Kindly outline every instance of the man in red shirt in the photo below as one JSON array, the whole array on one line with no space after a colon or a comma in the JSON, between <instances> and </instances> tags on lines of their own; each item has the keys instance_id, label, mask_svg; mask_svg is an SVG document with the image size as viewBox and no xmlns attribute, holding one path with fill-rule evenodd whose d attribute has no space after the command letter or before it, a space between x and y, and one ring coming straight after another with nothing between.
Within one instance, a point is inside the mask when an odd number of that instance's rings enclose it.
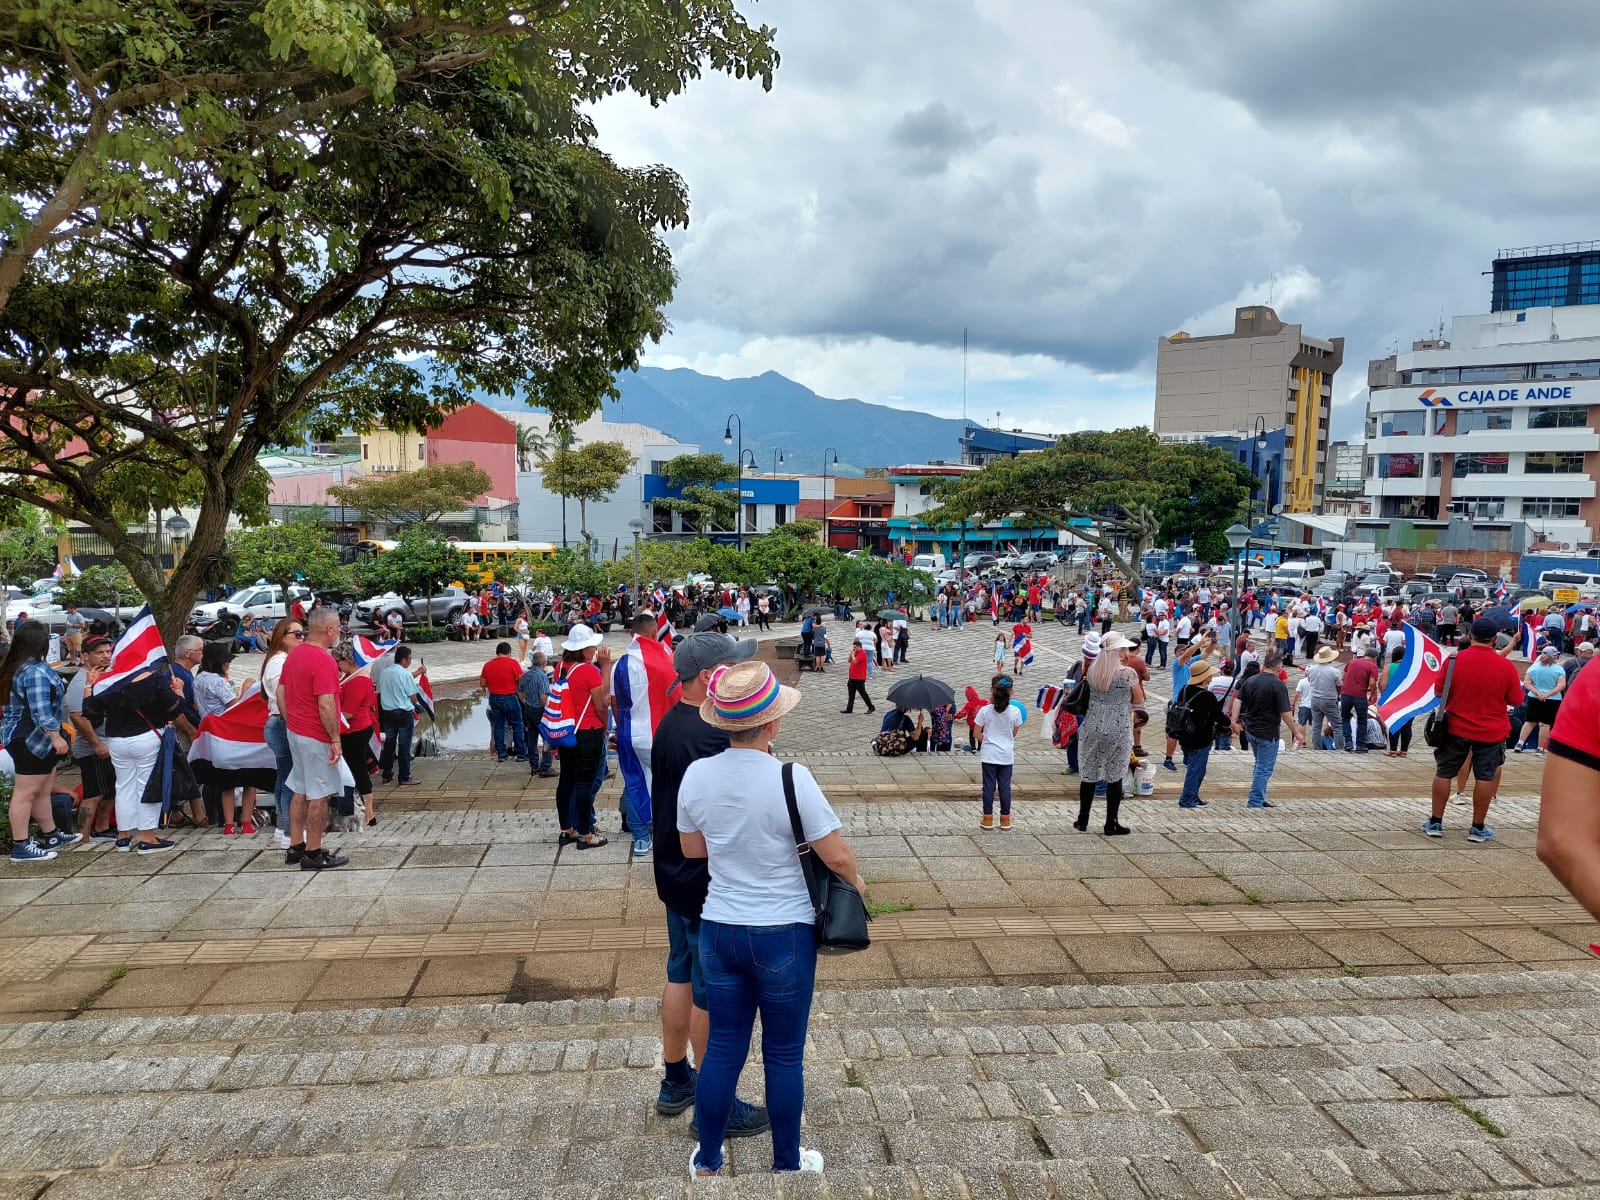
<instances>
[{"instance_id":1,"label":"man in red shirt","mask_svg":"<svg viewBox=\"0 0 1600 1200\"><path fill-rule=\"evenodd\" d=\"M523 672L522 667L511 654L511 644L503 641L497 644L495 657L485 663L479 678L488 691L488 703L493 748L498 761L506 762L506 730L510 729L513 753L517 762L527 762L527 754L518 683Z\"/></svg>"},{"instance_id":2,"label":"man in red shirt","mask_svg":"<svg viewBox=\"0 0 1600 1200\"><path fill-rule=\"evenodd\" d=\"M1442 819L1450 794L1451 782L1470 757L1474 777L1473 814L1467 840L1473 842L1493 841L1494 831L1484 823L1504 756L1510 730L1509 709L1523 703L1523 690L1517 669L1493 647L1498 629L1492 620L1480 617L1470 625L1471 644L1457 653L1448 673L1448 694L1442 706L1447 723L1447 737L1435 750L1436 776L1433 782L1431 815L1420 827L1430 837L1442 837ZM1438 689L1445 690L1442 678Z\"/></svg>"},{"instance_id":3,"label":"man in red shirt","mask_svg":"<svg viewBox=\"0 0 1600 1200\"><path fill-rule=\"evenodd\" d=\"M1600 672L1583 669L1574 677L1561 704L1548 743L1548 754L1543 777L1536 849L1539 858L1587 910L1600 920L1600 804L1595 803L1600 794Z\"/></svg>"},{"instance_id":4,"label":"man in red shirt","mask_svg":"<svg viewBox=\"0 0 1600 1200\"><path fill-rule=\"evenodd\" d=\"M330 651L339 638L339 613L331 607L314 608L305 623L306 637L288 654L277 689L278 708L284 717L293 765L287 783L293 794L290 812L290 842L285 861L312 872L346 865L347 857L321 848L322 835L327 825L329 800L344 788L349 774L343 770L338 705L340 674Z\"/></svg>"},{"instance_id":5,"label":"man in red shirt","mask_svg":"<svg viewBox=\"0 0 1600 1200\"><path fill-rule=\"evenodd\" d=\"M1378 700L1380 671L1376 659L1379 647L1372 647L1367 654L1354 656L1344 670L1341 682L1339 702L1339 720L1345 731L1346 748L1359 753L1368 753L1366 741L1369 719L1369 706ZM1352 712L1355 716L1355 741L1351 743L1350 730Z\"/></svg>"}]
</instances>

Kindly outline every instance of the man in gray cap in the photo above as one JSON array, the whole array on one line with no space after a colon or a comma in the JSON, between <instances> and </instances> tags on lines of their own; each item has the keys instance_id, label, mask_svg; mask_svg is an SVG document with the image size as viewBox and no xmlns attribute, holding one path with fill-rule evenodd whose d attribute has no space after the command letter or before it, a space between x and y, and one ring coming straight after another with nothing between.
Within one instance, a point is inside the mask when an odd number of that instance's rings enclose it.
<instances>
[{"instance_id":1,"label":"man in gray cap","mask_svg":"<svg viewBox=\"0 0 1600 1200\"><path fill-rule=\"evenodd\" d=\"M709 1027L704 983L699 961L699 923L710 880L707 859L686 859L682 852L677 827L679 789L689 764L721 753L730 744L727 734L704 721L700 714L712 673L720 666L746 661L755 655L758 643L708 631L692 633L677 645L673 660L681 687L677 701L657 727L651 751L654 844L653 861L656 890L666 909L669 940L667 979L661 1003L664 1076L655 1106L662 1115L677 1115L694 1104L696 1072L687 1059L692 1042L696 1063L704 1060ZM756 1136L771 1127L766 1109L736 1099L727 1133L729 1137Z\"/></svg>"}]
</instances>

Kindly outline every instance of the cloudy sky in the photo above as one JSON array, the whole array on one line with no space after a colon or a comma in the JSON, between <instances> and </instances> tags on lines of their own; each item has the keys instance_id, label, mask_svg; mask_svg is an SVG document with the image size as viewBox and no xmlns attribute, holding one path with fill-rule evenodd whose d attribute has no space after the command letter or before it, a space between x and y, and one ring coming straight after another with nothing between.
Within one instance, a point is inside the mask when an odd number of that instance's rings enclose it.
<instances>
[{"instance_id":1,"label":"cloudy sky","mask_svg":"<svg viewBox=\"0 0 1600 1200\"><path fill-rule=\"evenodd\" d=\"M1317 336L1347 338L1335 434L1357 428L1367 360L1424 335L1444 315L1488 310L1490 261L1499 247L1600 238L1599 4L1525 0L1513 8L1486 0L1206 0L1114 0L761 0L744 11L777 29L782 62L773 89L712 77L660 109L621 99L600 110L603 144L623 163L668 162L688 179L694 220L673 242L681 277L670 336L648 360L733 378L775 369L823 393L960 416L962 327L970 333L968 411L975 418L1052 432L1150 419L1155 338L1181 328L1197 334L1227 332L1234 305L1267 302Z\"/></svg>"}]
</instances>

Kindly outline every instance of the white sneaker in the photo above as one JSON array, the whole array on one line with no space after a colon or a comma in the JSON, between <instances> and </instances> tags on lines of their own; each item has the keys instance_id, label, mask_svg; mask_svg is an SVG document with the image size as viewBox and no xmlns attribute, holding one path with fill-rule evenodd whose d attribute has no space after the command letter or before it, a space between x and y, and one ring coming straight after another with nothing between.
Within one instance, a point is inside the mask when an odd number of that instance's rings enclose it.
<instances>
[{"instance_id":1,"label":"white sneaker","mask_svg":"<svg viewBox=\"0 0 1600 1200\"><path fill-rule=\"evenodd\" d=\"M277 847L283 849L288 849L290 845L290 841L287 833L279 829L274 829L274 842Z\"/></svg>"},{"instance_id":2,"label":"white sneaker","mask_svg":"<svg viewBox=\"0 0 1600 1200\"><path fill-rule=\"evenodd\" d=\"M822 1173L824 1169L824 1158L822 1152L802 1147L799 1154L800 1163L799 1172Z\"/></svg>"}]
</instances>

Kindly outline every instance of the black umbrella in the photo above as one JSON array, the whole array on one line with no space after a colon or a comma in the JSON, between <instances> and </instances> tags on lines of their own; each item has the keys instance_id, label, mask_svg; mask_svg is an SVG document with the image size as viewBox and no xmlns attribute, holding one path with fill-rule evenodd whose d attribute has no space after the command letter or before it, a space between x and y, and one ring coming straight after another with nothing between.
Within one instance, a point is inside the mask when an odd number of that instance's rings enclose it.
<instances>
[{"instance_id":1,"label":"black umbrella","mask_svg":"<svg viewBox=\"0 0 1600 1200\"><path fill-rule=\"evenodd\" d=\"M1519 618L1511 606L1499 605L1487 609L1479 615L1480 619L1488 619L1494 622L1498 630L1515 633L1519 626Z\"/></svg>"},{"instance_id":2,"label":"black umbrella","mask_svg":"<svg viewBox=\"0 0 1600 1200\"><path fill-rule=\"evenodd\" d=\"M806 607L802 611L802 616L808 616L820 614L827 615L831 615L834 611L833 606L822 605L814 605Z\"/></svg>"},{"instance_id":3,"label":"black umbrella","mask_svg":"<svg viewBox=\"0 0 1600 1200\"><path fill-rule=\"evenodd\" d=\"M919 675L896 682L887 692L888 702L911 709L934 709L954 702L954 692L952 686L940 680L922 675Z\"/></svg>"}]
</instances>

